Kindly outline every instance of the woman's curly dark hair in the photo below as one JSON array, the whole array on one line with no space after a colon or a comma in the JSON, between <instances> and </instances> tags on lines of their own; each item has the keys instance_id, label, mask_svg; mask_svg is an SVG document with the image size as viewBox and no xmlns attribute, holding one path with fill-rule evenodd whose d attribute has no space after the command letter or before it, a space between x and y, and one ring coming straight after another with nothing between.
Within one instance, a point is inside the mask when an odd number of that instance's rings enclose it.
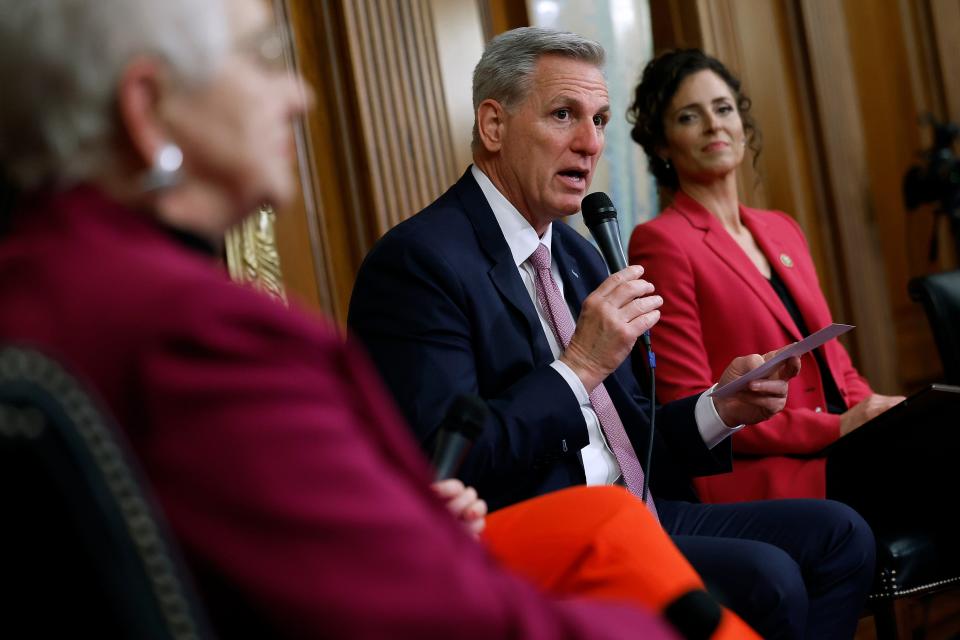
<instances>
[{"instance_id":1,"label":"woman's curly dark hair","mask_svg":"<svg viewBox=\"0 0 960 640\"><path fill-rule=\"evenodd\" d=\"M754 167L760 152L761 135L750 113L751 101L741 90L741 82L720 61L698 49L678 49L661 53L648 63L634 92L634 99L627 111L627 120L632 124L631 137L642 147L648 158L648 167L660 186L673 191L680 187L674 167L668 165L655 151L666 144L664 121L665 113L681 83L692 74L705 70L713 71L728 85L735 99L749 147L754 153Z\"/></svg>"}]
</instances>

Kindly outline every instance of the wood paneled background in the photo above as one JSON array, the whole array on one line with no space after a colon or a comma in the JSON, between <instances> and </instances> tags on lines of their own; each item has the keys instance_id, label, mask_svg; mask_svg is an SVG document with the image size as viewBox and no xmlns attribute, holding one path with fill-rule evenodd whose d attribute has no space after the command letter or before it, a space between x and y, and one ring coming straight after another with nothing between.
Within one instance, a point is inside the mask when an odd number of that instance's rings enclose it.
<instances>
[{"instance_id":1,"label":"wood paneled background","mask_svg":"<svg viewBox=\"0 0 960 640\"><path fill-rule=\"evenodd\" d=\"M655 47L699 46L725 61L742 78L765 138L757 175L744 170L741 185L744 201L754 206L782 209L796 217L807 233L825 292L837 319L858 325L848 343L856 363L879 391L905 392L940 376L939 362L922 311L905 294L908 278L955 265L947 229L940 231L941 259L934 265L926 260L933 219L931 211L906 212L900 190L902 176L932 138L917 120L922 112L960 122L960 0L650 0ZM525 3L498 0L275 0L278 13L294 34L291 62L318 91L317 105L300 130L300 169L304 187L303 201L278 217L278 241L289 293L343 323L354 276L364 255L381 234L434 199L462 173L469 161L470 76L486 38L527 21Z\"/></svg>"},{"instance_id":2,"label":"wood paneled background","mask_svg":"<svg viewBox=\"0 0 960 640\"><path fill-rule=\"evenodd\" d=\"M471 113L468 78L485 42L480 10L474 0L276 0L277 14L288 23L292 37L293 65L317 91L317 105L302 125L299 160L305 196L290 212L279 212L277 232L289 292L328 313L343 325L356 270L372 244L388 229L432 201L458 178L469 160L469 131L452 133L452 125ZM444 91L444 78L468 83L468 89L450 109L450 91ZM460 40L444 39L438 35L435 12L457 28ZM441 64L441 44L451 51ZM462 58L462 51L475 51L475 58Z\"/></svg>"}]
</instances>

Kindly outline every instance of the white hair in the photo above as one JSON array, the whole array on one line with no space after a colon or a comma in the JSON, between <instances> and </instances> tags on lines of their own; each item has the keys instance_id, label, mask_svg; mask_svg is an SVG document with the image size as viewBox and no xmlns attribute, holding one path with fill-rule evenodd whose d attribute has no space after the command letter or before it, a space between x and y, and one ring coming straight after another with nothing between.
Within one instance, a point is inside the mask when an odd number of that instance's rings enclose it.
<instances>
[{"instance_id":1,"label":"white hair","mask_svg":"<svg viewBox=\"0 0 960 640\"><path fill-rule=\"evenodd\" d=\"M526 98L539 59L546 55L556 55L590 63L601 69L605 62L605 51L600 44L576 34L538 27L522 27L502 33L488 43L480 60L474 70L472 90L473 105L475 118L480 103L488 99L496 100L509 111ZM473 143L475 147L479 144L478 124L475 120L473 132Z\"/></svg>"},{"instance_id":2,"label":"white hair","mask_svg":"<svg viewBox=\"0 0 960 640\"><path fill-rule=\"evenodd\" d=\"M224 57L230 43L223 0L18 0L0 6L0 84L4 94L0 104L0 170L18 187L27 190L46 184L64 185L88 179L106 167L112 159L117 125L116 87L126 64L138 54L157 56L168 63L177 81L196 84L209 76Z\"/></svg>"}]
</instances>

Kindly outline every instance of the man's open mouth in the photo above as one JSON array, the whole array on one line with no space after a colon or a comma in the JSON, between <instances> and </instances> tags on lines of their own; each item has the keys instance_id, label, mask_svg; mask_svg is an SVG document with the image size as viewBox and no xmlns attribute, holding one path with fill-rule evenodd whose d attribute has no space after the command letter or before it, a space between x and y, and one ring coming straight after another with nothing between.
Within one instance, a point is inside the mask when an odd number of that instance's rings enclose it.
<instances>
[{"instance_id":1,"label":"man's open mouth","mask_svg":"<svg viewBox=\"0 0 960 640\"><path fill-rule=\"evenodd\" d=\"M588 175L589 171L571 170L564 170L559 172L559 175L563 176L563 177L577 181L584 181Z\"/></svg>"}]
</instances>

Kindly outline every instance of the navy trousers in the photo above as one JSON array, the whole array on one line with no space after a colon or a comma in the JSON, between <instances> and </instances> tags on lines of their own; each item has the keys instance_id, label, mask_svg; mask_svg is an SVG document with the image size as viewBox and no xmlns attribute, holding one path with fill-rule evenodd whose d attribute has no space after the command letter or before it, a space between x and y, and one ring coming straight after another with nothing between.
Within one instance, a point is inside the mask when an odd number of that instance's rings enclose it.
<instances>
[{"instance_id":1,"label":"navy trousers","mask_svg":"<svg viewBox=\"0 0 960 640\"><path fill-rule=\"evenodd\" d=\"M701 575L713 595L740 616L765 638L852 638L874 577L875 543L872 530L855 511L843 504L828 500L793 499L760 501L730 504L697 504L657 500L657 508L664 527L681 551Z\"/></svg>"}]
</instances>

